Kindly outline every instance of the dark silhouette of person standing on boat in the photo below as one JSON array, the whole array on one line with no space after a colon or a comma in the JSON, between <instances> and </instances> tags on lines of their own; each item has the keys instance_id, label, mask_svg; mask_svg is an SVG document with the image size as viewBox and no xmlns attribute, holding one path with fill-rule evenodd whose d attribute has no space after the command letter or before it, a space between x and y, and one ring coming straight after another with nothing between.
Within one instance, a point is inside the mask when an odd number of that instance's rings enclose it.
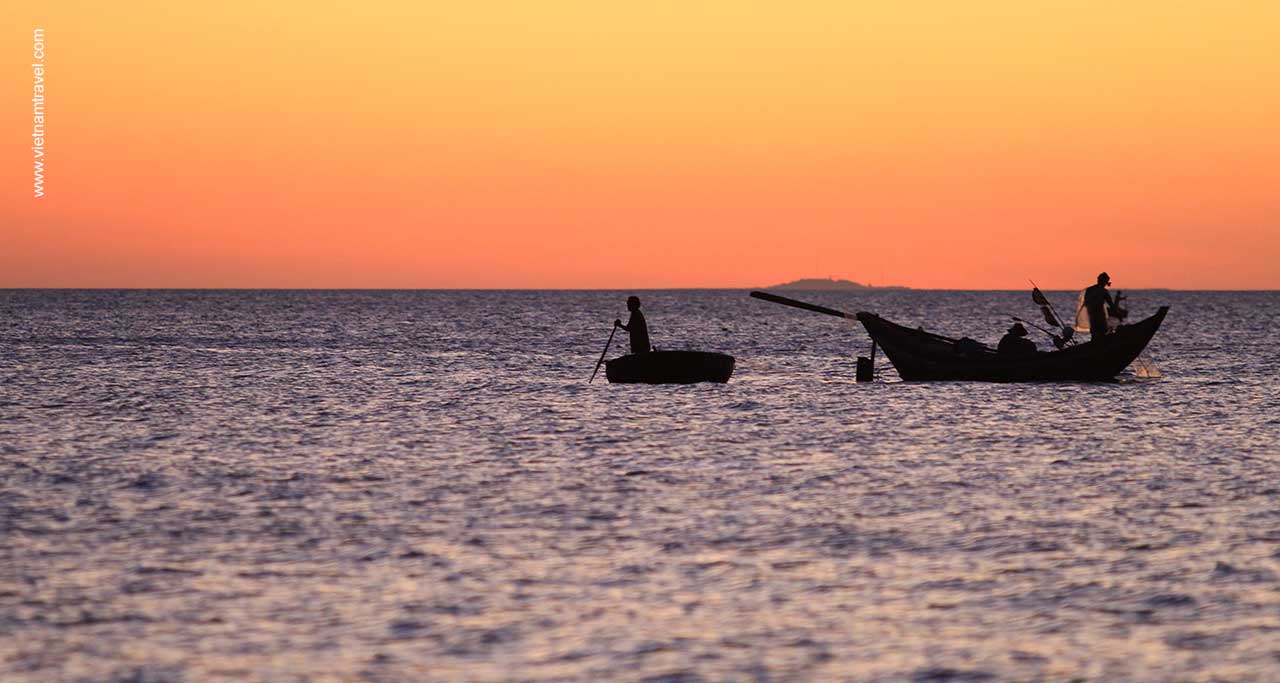
<instances>
[{"instance_id":1,"label":"dark silhouette of person standing on boat","mask_svg":"<svg viewBox=\"0 0 1280 683\"><path fill-rule=\"evenodd\" d=\"M1027 338L1028 332L1021 323L1015 323L1000 340L997 348L998 354L1010 356L1027 356L1037 354L1036 344Z\"/></svg>"},{"instance_id":2,"label":"dark silhouette of person standing on boat","mask_svg":"<svg viewBox=\"0 0 1280 683\"><path fill-rule=\"evenodd\" d=\"M1108 333L1108 309L1114 308L1115 304L1106 289L1111 283L1109 276L1105 271L1097 276L1097 284L1089 287L1085 290L1083 304L1087 312L1090 326L1091 340L1096 341L1101 339Z\"/></svg>"},{"instance_id":3,"label":"dark silhouette of person standing on boat","mask_svg":"<svg viewBox=\"0 0 1280 683\"><path fill-rule=\"evenodd\" d=\"M638 354L647 353L651 350L647 323L643 314L640 310L641 303L639 298L631 295L627 300L627 307L630 312L630 316L627 324L622 324L621 320L615 320L615 327L620 327L630 333L631 354Z\"/></svg>"}]
</instances>

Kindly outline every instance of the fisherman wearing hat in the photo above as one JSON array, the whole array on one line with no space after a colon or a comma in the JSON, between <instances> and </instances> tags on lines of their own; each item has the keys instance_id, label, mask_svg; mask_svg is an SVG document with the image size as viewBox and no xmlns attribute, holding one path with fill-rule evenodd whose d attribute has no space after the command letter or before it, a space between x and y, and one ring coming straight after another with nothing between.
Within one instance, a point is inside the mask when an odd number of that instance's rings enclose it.
<instances>
[{"instance_id":1,"label":"fisherman wearing hat","mask_svg":"<svg viewBox=\"0 0 1280 683\"><path fill-rule=\"evenodd\" d=\"M1109 276L1105 271L1097 275L1097 284L1089 287L1084 291L1083 305L1088 315L1092 342L1099 340L1108 333L1108 310L1115 308L1115 304L1106 289L1111 283Z\"/></svg>"},{"instance_id":2,"label":"fisherman wearing hat","mask_svg":"<svg viewBox=\"0 0 1280 683\"><path fill-rule=\"evenodd\" d=\"M1025 356L1037 353L1036 344L1027 338L1028 332L1021 323L1015 323L1007 332L1000 341L997 348L998 354L1010 356Z\"/></svg>"}]
</instances>

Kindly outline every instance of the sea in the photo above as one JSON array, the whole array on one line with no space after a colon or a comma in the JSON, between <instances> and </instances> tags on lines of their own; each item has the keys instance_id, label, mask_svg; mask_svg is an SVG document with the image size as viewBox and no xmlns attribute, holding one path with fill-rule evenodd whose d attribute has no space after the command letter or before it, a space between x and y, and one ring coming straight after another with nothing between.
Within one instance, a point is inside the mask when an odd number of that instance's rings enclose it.
<instances>
[{"instance_id":1,"label":"sea","mask_svg":"<svg viewBox=\"0 0 1280 683\"><path fill-rule=\"evenodd\" d=\"M0 290L0 680L6 683L383 682L487 682L634 681L644 683L811 681L919 683L1149 681L1263 683L1280 680L1280 292L1130 291L1131 320L1172 307L1148 351L1163 378L1121 377L1116 383L903 383L880 353L875 382L854 382L855 357L871 352L865 330L847 321L752 299L742 290L559 291ZM1015 317L1039 316L1029 292L873 290L790 294L849 313L866 310L914 327L994 344ZM591 374L629 294L640 295L656 347L729 352L738 362L728 385L615 385ZM1047 292L1058 311L1073 311L1077 292ZM620 332L606 355L626 353Z\"/></svg>"}]
</instances>

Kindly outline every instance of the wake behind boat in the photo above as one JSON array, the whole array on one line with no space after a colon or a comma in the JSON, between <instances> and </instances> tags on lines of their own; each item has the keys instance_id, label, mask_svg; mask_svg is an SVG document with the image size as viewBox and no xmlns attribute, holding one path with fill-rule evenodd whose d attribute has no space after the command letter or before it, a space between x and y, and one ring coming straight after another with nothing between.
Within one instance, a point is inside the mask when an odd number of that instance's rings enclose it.
<instances>
[{"instance_id":1,"label":"wake behind boat","mask_svg":"<svg viewBox=\"0 0 1280 683\"><path fill-rule=\"evenodd\" d=\"M1055 351L1022 355L1002 354L971 339L954 339L893 323L873 313L863 312L851 314L765 292L751 292L752 297L829 315L859 320L872 338L874 347L879 346L892 363L902 379L909 381L982 381L1005 382L1046 381L1100 381L1111 380L1137 359L1158 330L1168 310L1166 305L1150 317L1131 325L1120 325L1111 333L1094 341L1067 346Z\"/></svg>"}]
</instances>

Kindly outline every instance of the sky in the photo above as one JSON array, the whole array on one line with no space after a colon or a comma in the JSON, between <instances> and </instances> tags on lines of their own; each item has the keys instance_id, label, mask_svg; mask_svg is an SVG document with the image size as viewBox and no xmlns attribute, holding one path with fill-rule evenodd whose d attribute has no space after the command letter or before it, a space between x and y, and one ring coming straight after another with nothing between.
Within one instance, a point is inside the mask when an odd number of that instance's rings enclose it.
<instances>
[{"instance_id":1,"label":"sky","mask_svg":"<svg viewBox=\"0 0 1280 683\"><path fill-rule=\"evenodd\" d=\"M646 0L638 3L537 1L265 2L174 3L145 1L4 3L0 19L0 287L247 287L574 288L757 287L809 276L924 288L1021 289L1031 277L1044 288L1079 289L1107 269L1117 288L1280 289L1280 3L1267 0L872 2ZM33 197L32 31L45 29L45 197Z\"/></svg>"}]
</instances>

